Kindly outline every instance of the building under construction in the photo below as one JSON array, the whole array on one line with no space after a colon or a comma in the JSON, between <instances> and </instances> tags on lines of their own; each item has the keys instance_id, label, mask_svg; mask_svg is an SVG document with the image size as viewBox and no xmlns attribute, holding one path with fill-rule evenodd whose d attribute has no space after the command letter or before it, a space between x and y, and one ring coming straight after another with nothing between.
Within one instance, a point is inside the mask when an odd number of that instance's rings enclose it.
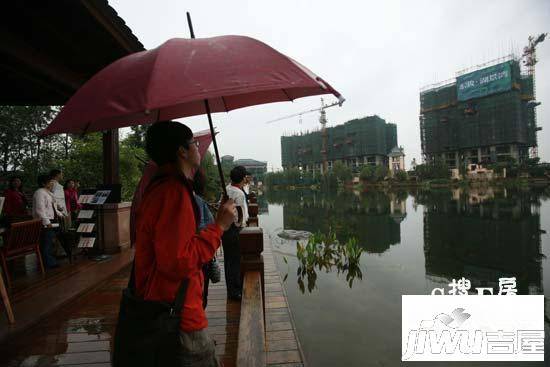
<instances>
[{"instance_id":1,"label":"building under construction","mask_svg":"<svg viewBox=\"0 0 550 367\"><path fill-rule=\"evenodd\" d=\"M537 127L535 108L538 104L535 100L533 72L522 73L519 60L513 56L486 64L479 68L461 73L456 79L427 87L420 94L420 126L422 151L426 162L438 159L445 160L451 168L473 163L491 163L512 160L521 161L529 157L530 149L536 156L537 137L536 132L541 129Z\"/></svg>"},{"instance_id":2,"label":"building under construction","mask_svg":"<svg viewBox=\"0 0 550 367\"><path fill-rule=\"evenodd\" d=\"M282 165L284 169L296 167L308 171L323 172L323 161L326 160L327 168L331 169L335 161L341 161L356 171L361 166L366 164L377 165L388 165L388 154L397 144L397 128L395 124L387 122L375 115L359 119L355 119L340 125L302 134L281 137Z\"/></svg>"}]
</instances>

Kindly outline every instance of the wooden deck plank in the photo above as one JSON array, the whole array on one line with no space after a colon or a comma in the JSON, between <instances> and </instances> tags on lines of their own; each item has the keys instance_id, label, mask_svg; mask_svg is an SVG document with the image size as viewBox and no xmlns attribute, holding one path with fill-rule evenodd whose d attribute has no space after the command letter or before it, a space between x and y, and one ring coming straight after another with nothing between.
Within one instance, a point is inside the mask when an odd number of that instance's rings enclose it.
<instances>
[{"instance_id":1,"label":"wooden deck plank","mask_svg":"<svg viewBox=\"0 0 550 367\"><path fill-rule=\"evenodd\" d=\"M111 340L116 324L121 291L127 284L130 268L127 264L120 272L110 275L107 280L59 307L26 329L24 333L16 335L0 345L0 365L58 365L83 367L88 366L110 366L110 356ZM304 363L281 279L276 269L270 243L268 239L264 243L264 260L266 264L266 307L265 311L266 361L268 367L303 367ZM208 306L206 312L209 323L207 331L216 344L216 353L225 367L235 366L238 348L238 332L241 313L240 302L227 300L224 278L221 282L210 286ZM75 265L67 273L57 272L42 281L41 286L33 286L33 291L45 288L51 290L58 282L68 280L79 281L81 271L97 273L96 266L105 264L83 262ZM21 282L17 291L19 301L28 301L31 289L25 290ZM219 261L223 271L223 256L219 256ZM35 309L37 301L33 301Z\"/></svg>"}]
</instances>

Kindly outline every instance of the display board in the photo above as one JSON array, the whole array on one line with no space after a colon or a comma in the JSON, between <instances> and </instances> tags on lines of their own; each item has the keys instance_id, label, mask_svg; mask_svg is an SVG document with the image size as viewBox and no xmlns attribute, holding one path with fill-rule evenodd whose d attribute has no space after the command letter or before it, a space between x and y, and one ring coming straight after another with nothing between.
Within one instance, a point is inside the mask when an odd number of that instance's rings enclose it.
<instances>
[{"instance_id":1,"label":"display board","mask_svg":"<svg viewBox=\"0 0 550 367\"><path fill-rule=\"evenodd\" d=\"M80 210L77 217L79 219L89 219L93 217L94 213L94 211L92 210L86 210L82 209L84 210Z\"/></svg>"},{"instance_id":2,"label":"display board","mask_svg":"<svg viewBox=\"0 0 550 367\"><path fill-rule=\"evenodd\" d=\"M110 190L98 190L90 202L90 204L99 205L104 204L109 196L111 192Z\"/></svg>"},{"instance_id":3,"label":"display board","mask_svg":"<svg viewBox=\"0 0 550 367\"><path fill-rule=\"evenodd\" d=\"M78 246L80 248L91 248L94 246L95 238L96 237L81 237L79 241Z\"/></svg>"}]
</instances>

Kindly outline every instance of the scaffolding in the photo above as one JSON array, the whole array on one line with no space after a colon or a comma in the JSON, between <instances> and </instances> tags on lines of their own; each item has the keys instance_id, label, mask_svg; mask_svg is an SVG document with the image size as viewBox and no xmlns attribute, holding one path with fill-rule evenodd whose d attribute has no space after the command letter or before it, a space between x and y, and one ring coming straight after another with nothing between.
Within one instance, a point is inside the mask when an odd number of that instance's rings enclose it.
<instances>
[{"instance_id":1,"label":"scaffolding","mask_svg":"<svg viewBox=\"0 0 550 367\"><path fill-rule=\"evenodd\" d=\"M397 125L387 122L383 119L375 115L359 119L355 119L338 126L326 128L327 140L326 154L329 162L338 160L345 161L361 158L363 163L367 157L381 156L385 157L397 143ZM323 163L323 137L321 129L307 133L281 137L282 167L293 167L309 165L317 165Z\"/></svg>"},{"instance_id":2,"label":"scaffolding","mask_svg":"<svg viewBox=\"0 0 550 367\"><path fill-rule=\"evenodd\" d=\"M511 78L511 84L509 90L463 101L458 101L456 81L446 82L421 91L420 96L420 118L421 144L423 155L427 159L436 155L462 151L475 148L494 147L513 144L524 150L537 145L536 133L537 129L535 112L533 79L532 75L523 75L520 70L519 61L513 57L504 62L510 64Z\"/></svg>"}]
</instances>

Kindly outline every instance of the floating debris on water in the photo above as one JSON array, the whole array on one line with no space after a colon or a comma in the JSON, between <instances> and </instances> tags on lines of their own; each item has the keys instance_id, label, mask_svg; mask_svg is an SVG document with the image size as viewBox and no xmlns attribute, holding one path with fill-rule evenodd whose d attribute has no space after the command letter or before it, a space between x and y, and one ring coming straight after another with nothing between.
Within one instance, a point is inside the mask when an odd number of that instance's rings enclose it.
<instances>
[{"instance_id":1,"label":"floating debris on water","mask_svg":"<svg viewBox=\"0 0 550 367\"><path fill-rule=\"evenodd\" d=\"M308 239L312 234L311 232L298 230L292 230L288 229L290 230L284 230L277 234L280 238L291 240L297 240Z\"/></svg>"}]
</instances>

